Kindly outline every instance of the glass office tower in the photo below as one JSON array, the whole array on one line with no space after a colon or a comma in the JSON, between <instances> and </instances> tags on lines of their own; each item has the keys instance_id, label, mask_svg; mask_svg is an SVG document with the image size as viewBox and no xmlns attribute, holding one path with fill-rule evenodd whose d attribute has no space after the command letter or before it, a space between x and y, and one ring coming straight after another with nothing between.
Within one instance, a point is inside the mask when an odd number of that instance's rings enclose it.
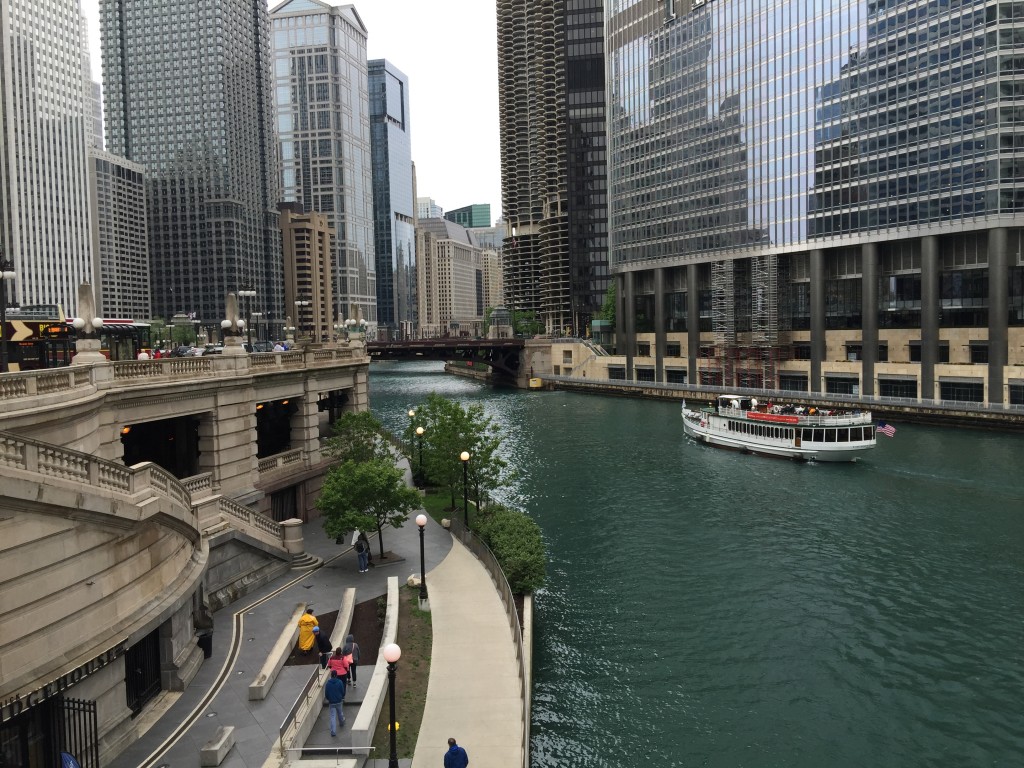
<instances>
[{"instance_id":1,"label":"glass office tower","mask_svg":"<svg viewBox=\"0 0 1024 768\"><path fill-rule=\"evenodd\" d=\"M145 166L153 314L168 319L178 313L194 314L214 336L224 315L226 293L242 289L258 291L255 305L276 323L282 320L282 270L277 205L279 195L270 85L269 18L262 0L166 0L160 3L100 0L105 110L110 151Z\"/></svg>"},{"instance_id":2,"label":"glass office tower","mask_svg":"<svg viewBox=\"0 0 1024 768\"><path fill-rule=\"evenodd\" d=\"M371 60L368 65L374 216L374 237L376 260L378 320L380 334L391 339L412 338L417 328L415 206L409 111L408 78L387 60Z\"/></svg>"},{"instance_id":3,"label":"glass office tower","mask_svg":"<svg viewBox=\"0 0 1024 768\"><path fill-rule=\"evenodd\" d=\"M634 378L856 394L1002 403L1024 398L1024 381L1007 365L1023 363L1024 110L1016 100L1024 90L1024 7L1017 3L950 0L840 0L824 4L810 0L616 1L608 5L611 254L621 291L619 326L624 375Z\"/></svg>"},{"instance_id":4,"label":"glass office tower","mask_svg":"<svg viewBox=\"0 0 1024 768\"><path fill-rule=\"evenodd\" d=\"M276 116L282 162L283 200L300 203L305 211L323 213L336 234L333 267L335 286L333 316L336 321L360 318L368 322L372 334L377 322L376 269L374 254L372 176L365 27L353 5L335 6L319 0L288 0L272 10Z\"/></svg>"}]
</instances>

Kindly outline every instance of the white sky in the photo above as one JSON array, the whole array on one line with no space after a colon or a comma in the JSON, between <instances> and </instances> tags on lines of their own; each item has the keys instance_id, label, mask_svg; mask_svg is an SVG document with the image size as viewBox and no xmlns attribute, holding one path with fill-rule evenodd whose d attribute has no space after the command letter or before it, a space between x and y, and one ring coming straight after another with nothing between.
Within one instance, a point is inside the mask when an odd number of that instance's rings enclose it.
<instances>
[{"instance_id":1,"label":"white sky","mask_svg":"<svg viewBox=\"0 0 1024 768\"><path fill-rule=\"evenodd\" d=\"M420 197L431 197L446 211L478 203L490 203L492 222L501 215L496 29L496 6L492 0L444 0L440 3L428 3L421 0L364 0L353 3L368 30L368 58L388 60L409 78L411 140ZM100 45L98 25L98 0L80 0L88 23L94 79L101 82ZM282 0L272 0L270 7L276 7Z\"/></svg>"}]
</instances>

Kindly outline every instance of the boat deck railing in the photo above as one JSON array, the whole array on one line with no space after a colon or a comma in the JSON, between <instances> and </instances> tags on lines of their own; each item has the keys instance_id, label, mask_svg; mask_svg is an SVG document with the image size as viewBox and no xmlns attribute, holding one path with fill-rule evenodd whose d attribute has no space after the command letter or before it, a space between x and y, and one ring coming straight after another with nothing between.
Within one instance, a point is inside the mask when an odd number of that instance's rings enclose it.
<instances>
[{"instance_id":1,"label":"boat deck railing","mask_svg":"<svg viewBox=\"0 0 1024 768\"><path fill-rule=\"evenodd\" d=\"M734 418L746 419L751 412L761 415L777 415L794 416L800 420L796 422L774 422L766 419L763 423L781 426L805 427L812 426L842 426L858 424L870 424L873 418L870 411L856 411L837 413L831 412L826 415L816 414L775 414L769 411L753 411L736 408L719 408L719 414Z\"/></svg>"}]
</instances>

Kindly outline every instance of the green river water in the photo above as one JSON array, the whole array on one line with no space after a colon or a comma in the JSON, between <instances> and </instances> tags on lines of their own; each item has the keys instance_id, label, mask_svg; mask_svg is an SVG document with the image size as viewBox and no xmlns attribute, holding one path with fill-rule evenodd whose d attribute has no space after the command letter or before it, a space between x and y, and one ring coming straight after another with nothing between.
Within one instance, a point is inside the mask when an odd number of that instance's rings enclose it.
<instances>
[{"instance_id":1,"label":"green river water","mask_svg":"<svg viewBox=\"0 0 1024 768\"><path fill-rule=\"evenodd\" d=\"M520 476L502 495L532 515L542 526L549 558L547 586L536 595L531 764L545 768L620 766L820 767L1024 766L1024 437L1014 434L897 424L897 433L853 465L800 464L698 446L683 435L678 404L562 393L497 390L446 374L434 363L372 364L371 407L392 430L404 429L407 411L433 391L464 403L480 403L502 431L504 455Z\"/></svg>"}]
</instances>

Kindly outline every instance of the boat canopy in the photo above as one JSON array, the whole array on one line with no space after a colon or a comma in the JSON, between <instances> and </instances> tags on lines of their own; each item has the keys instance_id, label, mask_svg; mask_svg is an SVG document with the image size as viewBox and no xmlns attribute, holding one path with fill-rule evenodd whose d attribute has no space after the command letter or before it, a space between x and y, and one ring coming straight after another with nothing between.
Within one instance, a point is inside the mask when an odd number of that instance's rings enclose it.
<instances>
[{"instance_id":1,"label":"boat canopy","mask_svg":"<svg viewBox=\"0 0 1024 768\"><path fill-rule=\"evenodd\" d=\"M726 395L718 396L718 408L731 408L743 410L752 410L757 408L757 400L748 396L734 395Z\"/></svg>"}]
</instances>

